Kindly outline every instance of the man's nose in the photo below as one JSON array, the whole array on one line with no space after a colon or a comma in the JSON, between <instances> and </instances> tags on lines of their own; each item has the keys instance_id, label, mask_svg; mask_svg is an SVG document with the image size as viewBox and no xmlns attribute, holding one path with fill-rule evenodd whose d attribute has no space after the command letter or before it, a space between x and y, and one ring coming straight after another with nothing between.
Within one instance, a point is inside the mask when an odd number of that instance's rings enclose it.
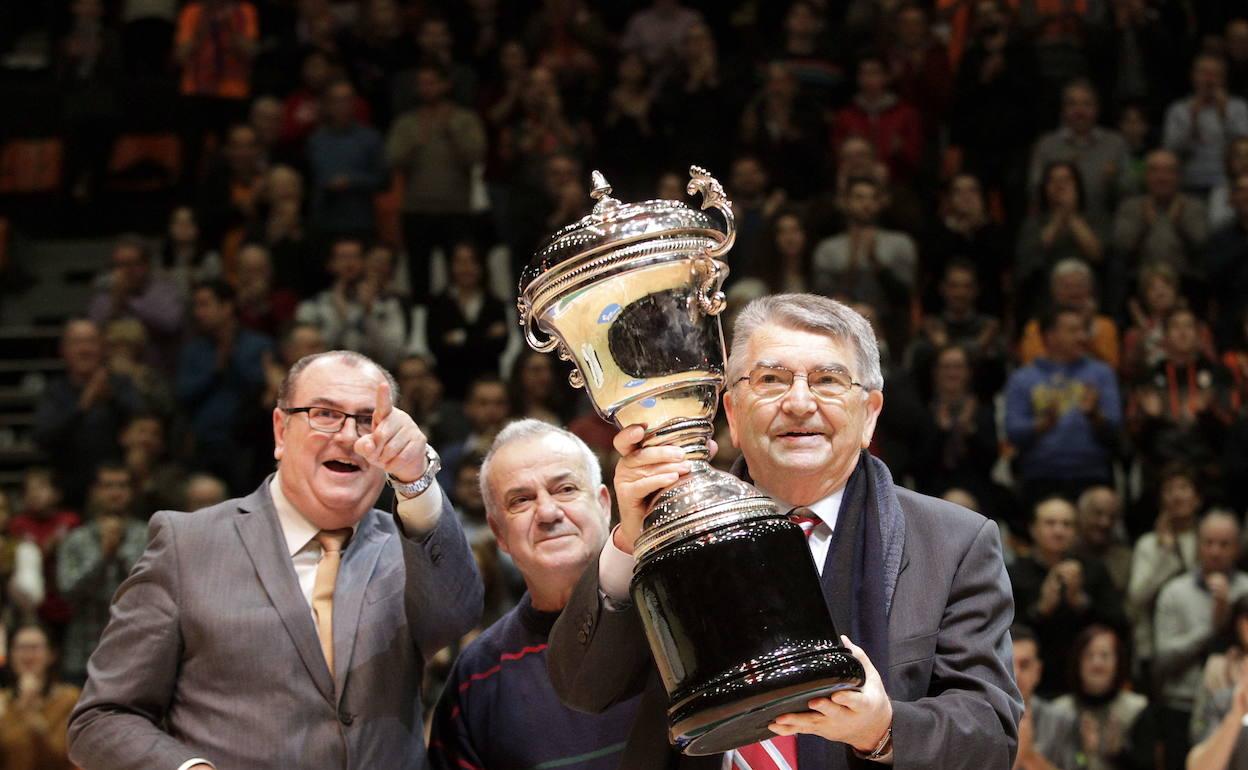
<instances>
[{"instance_id":1,"label":"man's nose","mask_svg":"<svg viewBox=\"0 0 1248 770\"><path fill-rule=\"evenodd\" d=\"M548 525L556 523L564 517L562 509L557 504L554 498L548 492L540 491L536 500L536 517L538 521L544 525Z\"/></svg>"},{"instance_id":2,"label":"man's nose","mask_svg":"<svg viewBox=\"0 0 1248 770\"><path fill-rule=\"evenodd\" d=\"M807 414L813 411L817 405L812 392L810 391L806 377L795 377L791 386L782 399L782 408L787 412L795 414Z\"/></svg>"}]
</instances>

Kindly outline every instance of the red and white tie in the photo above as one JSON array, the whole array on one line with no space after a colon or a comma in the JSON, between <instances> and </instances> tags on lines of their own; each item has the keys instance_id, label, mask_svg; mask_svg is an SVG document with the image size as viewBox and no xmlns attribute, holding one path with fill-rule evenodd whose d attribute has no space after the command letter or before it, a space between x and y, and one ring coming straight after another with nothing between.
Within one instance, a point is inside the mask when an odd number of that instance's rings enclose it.
<instances>
[{"instance_id":1,"label":"red and white tie","mask_svg":"<svg viewBox=\"0 0 1248 770\"><path fill-rule=\"evenodd\" d=\"M811 536L815 528L823 522L811 509L804 507L798 507L791 510L788 515L791 521L799 526L808 540Z\"/></svg>"}]
</instances>

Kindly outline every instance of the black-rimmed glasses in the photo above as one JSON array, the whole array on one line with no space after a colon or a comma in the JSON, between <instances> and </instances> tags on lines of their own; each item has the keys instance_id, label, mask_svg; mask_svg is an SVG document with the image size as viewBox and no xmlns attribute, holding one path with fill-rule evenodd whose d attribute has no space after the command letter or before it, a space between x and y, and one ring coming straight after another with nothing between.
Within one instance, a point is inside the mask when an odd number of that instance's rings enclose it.
<instances>
[{"instance_id":1,"label":"black-rimmed glasses","mask_svg":"<svg viewBox=\"0 0 1248 770\"><path fill-rule=\"evenodd\" d=\"M373 412L368 412L353 414L322 406L309 406L293 408L282 408L283 412L287 414L306 413L310 428L317 431L327 433L335 433L342 429L348 416L355 421L357 433L361 436L371 432L373 425Z\"/></svg>"}]
</instances>

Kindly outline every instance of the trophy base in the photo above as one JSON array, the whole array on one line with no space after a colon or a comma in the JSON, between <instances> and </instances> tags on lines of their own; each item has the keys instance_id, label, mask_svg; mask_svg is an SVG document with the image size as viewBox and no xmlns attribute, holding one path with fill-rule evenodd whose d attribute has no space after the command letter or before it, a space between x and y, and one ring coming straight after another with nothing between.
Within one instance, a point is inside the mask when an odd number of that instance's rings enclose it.
<instances>
[{"instance_id":1,"label":"trophy base","mask_svg":"<svg viewBox=\"0 0 1248 770\"><path fill-rule=\"evenodd\" d=\"M683 704L680 710L689 716L673 720L670 730L671 742L687 755L705 755L722 753L776 736L767 726L779 715L809 711L808 702L816 698L825 697L837 691L860 688L865 680L865 673L861 665L847 650L819 654L817 664L826 676L800 682L697 711L697 697ZM751 683L743 681L739 685L748 688ZM804 673L808 676L812 673L808 668ZM715 697L708 694L705 701ZM677 716L669 711L669 717Z\"/></svg>"}]
</instances>

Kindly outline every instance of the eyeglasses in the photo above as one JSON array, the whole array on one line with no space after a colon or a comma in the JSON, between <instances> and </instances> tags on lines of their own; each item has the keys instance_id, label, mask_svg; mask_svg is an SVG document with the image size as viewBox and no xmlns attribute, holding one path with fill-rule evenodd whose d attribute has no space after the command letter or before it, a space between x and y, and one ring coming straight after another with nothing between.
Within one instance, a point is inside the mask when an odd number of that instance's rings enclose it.
<instances>
[{"instance_id":1,"label":"eyeglasses","mask_svg":"<svg viewBox=\"0 0 1248 770\"><path fill-rule=\"evenodd\" d=\"M735 381L734 385L743 381L748 381L753 392L762 399L774 399L785 395L791 388L796 378L806 379L808 388L817 399L827 401L840 399L855 386L866 389L861 383L854 381L848 373L840 369L828 368L815 369L805 374L798 374L786 368L777 366L757 366L748 374Z\"/></svg>"},{"instance_id":2,"label":"eyeglasses","mask_svg":"<svg viewBox=\"0 0 1248 770\"><path fill-rule=\"evenodd\" d=\"M348 416L355 421L357 433L363 435L370 433L373 426L373 412L351 414L327 407L317 406L310 407L282 408L283 412L287 414L306 413L310 428L314 430L325 433L335 433L342 429Z\"/></svg>"}]
</instances>

